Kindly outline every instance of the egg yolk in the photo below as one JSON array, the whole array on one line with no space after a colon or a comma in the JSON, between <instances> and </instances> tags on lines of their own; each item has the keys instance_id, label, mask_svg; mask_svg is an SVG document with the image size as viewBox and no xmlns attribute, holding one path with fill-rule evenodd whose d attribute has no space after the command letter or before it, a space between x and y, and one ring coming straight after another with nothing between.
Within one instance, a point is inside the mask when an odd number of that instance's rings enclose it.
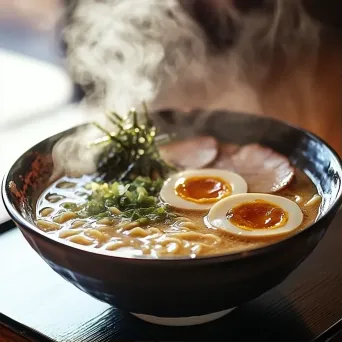
<instances>
[{"instance_id":1,"label":"egg yolk","mask_svg":"<svg viewBox=\"0 0 342 342\"><path fill-rule=\"evenodd\" d=\"M200 203L213 203L227 196L231 193L231 187L228 183L221 179L217 177L212 177L202 176L204 177L199 177L183 178L178 182L175 189L176 195L189 201Z\"/></svg>"},{"instance_id":2,"label":"egg yolk","mask_svg":"<svg viewBox=\"0 0 342 342\"><path fill-rule=\"evenodd\" d=\"M258 229L266 229L277 228L285 225L288 220L288 216L286 212L280 207L274 204L261 200L257 200L252 202L243 203L232 208L227 214L227 218L236 226L240 228L249 230Z\"/></svg>"}]
</instances>

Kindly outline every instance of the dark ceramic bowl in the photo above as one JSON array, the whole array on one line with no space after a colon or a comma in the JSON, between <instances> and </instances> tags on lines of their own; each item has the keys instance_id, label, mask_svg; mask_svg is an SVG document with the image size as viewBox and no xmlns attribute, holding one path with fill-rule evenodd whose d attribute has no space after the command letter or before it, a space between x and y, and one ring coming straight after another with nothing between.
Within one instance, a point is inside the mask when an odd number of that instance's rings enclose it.
<instances>
[{"instance_id":1,"label":"dark ceramic bowl","mask_svg":"<svg viewBox=\"0 0 342 342\"><path fill-rule=\"evenodd\" d=\"M31 246L57 273L83 291L100 300L113 305L120 309L137 314L143 319L165 324L193 324L211 320L225 314L227 310L259 296L280 283L309 256L327 230L341 203L342 197L342 168L341 161L335 152L324 142L312 134L278 121L263 117L221 111L213 112L210 116L200 111L187 114L170 111L154 113L155 122L165 131L178 132L179 137L205 133L215 136L220 140L243 144L254 142L259 142L287 156L296 167L305 171L315 183L323 199L318 220L305 230L277 243L261 248L239 253L193 259L178 259L158 260L141 257L134 258L113 256L108 251L99 251L50 237L35 227L33 214L36 200L42 189L48 185L47 181L52 171L51 151L54 144L63 137L76 130L72 129L52 137L36 145L17 160L5 177L3 183L3 199L9 213ZM181 321L171 319L178 317L203 316ZM167 317L166 321L150 316Z\"/></svg>"}]
</instances>

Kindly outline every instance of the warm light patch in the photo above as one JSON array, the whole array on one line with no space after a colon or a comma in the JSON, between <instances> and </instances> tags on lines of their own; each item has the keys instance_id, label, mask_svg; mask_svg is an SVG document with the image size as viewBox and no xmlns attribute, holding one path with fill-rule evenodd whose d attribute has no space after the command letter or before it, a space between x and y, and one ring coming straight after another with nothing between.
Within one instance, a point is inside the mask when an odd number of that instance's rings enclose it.
<instances>
[{"instance_id":1,"label":"warm light patch","mask_svg":"<svg viewBox=\"0 0 342 342\"><path fill-rule=\"evenodd\" d=\"M176 195L184 199L197 203L214 203L223 198L230 195L232 191L230 184L226 182L222 179L218 177L214 177L198 176L199 177L182 178L178 181L176 185L175 190Z\"/></svg>"},{"instance_id":2,"label":"warm light patch","mask_svg":"<svg viewBox=\"0 0 342 342\"><path fill-rule=\"evenodd\" d=\"M283 226L287 223L288 219L288 214L280 207L272 203L262 200L254 200L256 201L243 203L238 205L234 207L228 211L227 216L231 223L240 228L249 230L258 229L267 229L278 228Z\"/></svg>"}]
</instances>

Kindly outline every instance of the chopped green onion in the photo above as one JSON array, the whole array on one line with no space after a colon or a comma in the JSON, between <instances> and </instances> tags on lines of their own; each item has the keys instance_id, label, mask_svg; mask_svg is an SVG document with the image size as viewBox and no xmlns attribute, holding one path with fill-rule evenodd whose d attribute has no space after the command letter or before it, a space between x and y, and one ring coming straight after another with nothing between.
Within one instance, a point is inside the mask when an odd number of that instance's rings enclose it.
<instances>
[{"instance_id":1,"label":"chopped green onion","mask_svg":"<svg viewBox=\"0 0 342 342\"><path fill-rule=\"evenodd\" d=\"M158 197L163 181L159 179L153 180L147 177L137 177L134 181L130 182L126 181L107 183L92 182L85 187L91 191L87 202L81 205L77 205L74 203L64 203L63 207L68 210L76 212L80 218L94 217L99 218L111 217L128 219L131 221L137 221L141 226L173 219L175 215L171 213L167 205L161 202Z\"/></svg>"}]
</instances>

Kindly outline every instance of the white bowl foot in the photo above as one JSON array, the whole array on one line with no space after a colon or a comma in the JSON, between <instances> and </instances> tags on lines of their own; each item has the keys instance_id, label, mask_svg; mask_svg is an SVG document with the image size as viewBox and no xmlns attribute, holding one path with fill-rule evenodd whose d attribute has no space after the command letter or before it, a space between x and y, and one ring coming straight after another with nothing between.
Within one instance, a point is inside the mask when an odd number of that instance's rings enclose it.
<instances>
[{"instance_id":1,"label":"white bowl foot","mask_svg":"<svg viewBox=\"0 0 342 342\"><path fill-rule=\"evenodd\" d=\"M232 308L225 310L200 316L182 317L176 317L178 318L170 317L160 317L142 314L131 313L131 314L144 321L154 324L162 325L167 326L189 326L202 324L210 322L218 319L226 315L236 308Z\"/></svg>"}]
</instances>

